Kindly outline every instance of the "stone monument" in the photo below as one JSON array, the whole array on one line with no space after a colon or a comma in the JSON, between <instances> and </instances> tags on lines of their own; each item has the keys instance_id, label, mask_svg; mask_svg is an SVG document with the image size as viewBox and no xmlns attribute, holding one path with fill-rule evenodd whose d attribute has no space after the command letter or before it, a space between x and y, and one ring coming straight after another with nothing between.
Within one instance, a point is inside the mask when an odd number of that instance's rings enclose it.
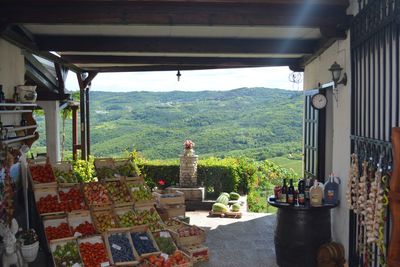
<instances>
[{"instance_id":1,"label":"stone monument","mask_svg":"<svg viewBox=\"0 0 400 267\"><path fill-rule=\"evenodd\" d=\"M194 154L194 149L193 149L195 145L191 140L186 140L184 143L184 149L183 153L180 157L180 187L190 188L193 187L197 187L197 166L198 156Z\"/></svg>"}]
</instances>

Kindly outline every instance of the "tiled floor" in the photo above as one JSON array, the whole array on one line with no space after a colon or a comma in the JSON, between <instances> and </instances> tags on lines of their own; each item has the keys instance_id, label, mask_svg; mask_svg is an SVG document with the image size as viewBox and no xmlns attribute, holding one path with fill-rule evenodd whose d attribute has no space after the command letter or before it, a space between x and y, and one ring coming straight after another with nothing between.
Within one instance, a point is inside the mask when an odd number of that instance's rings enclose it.
<instances>
[{"instance_id":1,"label":"tiled floor","mask_svg":"<svg viewBox=\"0 0 400 267\"><path fill-rule=\"evenodd\" d=\"M273 237L274 233L276 216L272 215L256 213L244 213L244 216L240 219L208 217L208 212L201 211L199 212L187 212L186 215L190 217L190 223L200 226L207 230L206 237L206 244L209 248L210 258L209 262L199 263L194 266L198 267L277 267L275 260L275 253Z\"/></svg>"}]
</instances>

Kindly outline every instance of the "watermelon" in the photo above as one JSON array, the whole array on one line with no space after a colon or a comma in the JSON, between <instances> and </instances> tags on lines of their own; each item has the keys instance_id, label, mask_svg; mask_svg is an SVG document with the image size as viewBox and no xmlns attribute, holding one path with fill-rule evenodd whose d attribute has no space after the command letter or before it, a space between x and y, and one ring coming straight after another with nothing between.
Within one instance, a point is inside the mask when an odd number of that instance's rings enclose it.
<instances>
[{"instance_id":1,"label":"watermelon","mask_svg":"<svg viewBox=\"0 0 400 267\"><path fill-rule=\"evenodd\" d=\"M231 206L231 210L234 212L239 212L240 210L240 204L238 203L236 203Z\"/></svg>"},{"instance_id":2,"label":"watermelon","mask_svg":"<svg viewBox=\"0 0 400 267\"><path fill-rule=\"evenodd\" d=\"M222 194L217 198L216 203L221 203L225 205L228 205L229 199L226 195L222 195Z\"/></svg>"},{"instance_id":3,"label":"watermelon","mask_svg":"<svg viewBox=\"0 0 400 267\"><path fill-rule=\"evenodd\" d=\"M226 192L222 192L220 195L220 196L223 195L224 195L229 198L230 196L230 194Z\"/></svg>"},{"instance_id":4,"label":"watermelon","mask_svg":"<svg viewBox=\"0 0 400 267\"><path fill-rule=\"evenodd\" d=\"M228 211L228 207L225 205L221 203L214 203L212 207L212 211L215 212L226 212Z\"/></svg>"},{"instance_id":5,"label":"watermelon","mask_svg":"<svg viewBox=\"0 0 400 267\"><path fill-rule=\"evenodd\" d=\"M230 200L237 200L241 197L240 196L239 194L235 192L231 192L229 196L230 198Z\"/></svg>"}]
</instances>

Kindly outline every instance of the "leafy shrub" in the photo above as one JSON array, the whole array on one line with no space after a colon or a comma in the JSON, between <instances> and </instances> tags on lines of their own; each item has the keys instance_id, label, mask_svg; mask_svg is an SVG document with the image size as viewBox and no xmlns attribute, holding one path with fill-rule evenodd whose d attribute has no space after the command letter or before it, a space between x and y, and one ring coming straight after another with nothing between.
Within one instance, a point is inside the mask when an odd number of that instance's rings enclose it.
<instances>
[{"instance_id":1,"label":"leafy shrub","mask_svg":"<svg viewBox=\"0 0 400 267\"><path fill-rule=\"evenodd\" d=\"M95 175L94 161L94 157L90 156L88 161L83 160L79 159L73 162L73 169L78 178L78 182L89 182L94 181L96 180Z\"/></svg>"}]
</instances>

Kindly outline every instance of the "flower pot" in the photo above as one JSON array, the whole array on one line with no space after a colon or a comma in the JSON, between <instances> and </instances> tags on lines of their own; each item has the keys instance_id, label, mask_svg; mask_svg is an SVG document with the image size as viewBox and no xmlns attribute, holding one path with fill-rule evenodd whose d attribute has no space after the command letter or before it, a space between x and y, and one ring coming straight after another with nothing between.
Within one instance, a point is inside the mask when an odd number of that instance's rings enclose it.
<instances>
[{"instance_id":1,"label":"flower pot","mask_svg":"<svg viewBox=\"0 0 400 267\"><path fill-rule=\"evenodd\" d=\"M36 241L35 243L28 245L22 245L21 248L21 252L23 257L26 262L33 262L36 258L38 253L39 247L39 241Z\"/></svg>"},{"instance_id":2,"label":"flower pot","mask_svg":"<svg viewBox=\"0 0 400 267\"><path fill-rule=\"evenodd\" d=\"M17 88L18 93L20 102L29 103L33 103L35 102L37 97L36 88L38 86L32 86L21 85L17 86Z\"/></svg>"}]
</instances>

